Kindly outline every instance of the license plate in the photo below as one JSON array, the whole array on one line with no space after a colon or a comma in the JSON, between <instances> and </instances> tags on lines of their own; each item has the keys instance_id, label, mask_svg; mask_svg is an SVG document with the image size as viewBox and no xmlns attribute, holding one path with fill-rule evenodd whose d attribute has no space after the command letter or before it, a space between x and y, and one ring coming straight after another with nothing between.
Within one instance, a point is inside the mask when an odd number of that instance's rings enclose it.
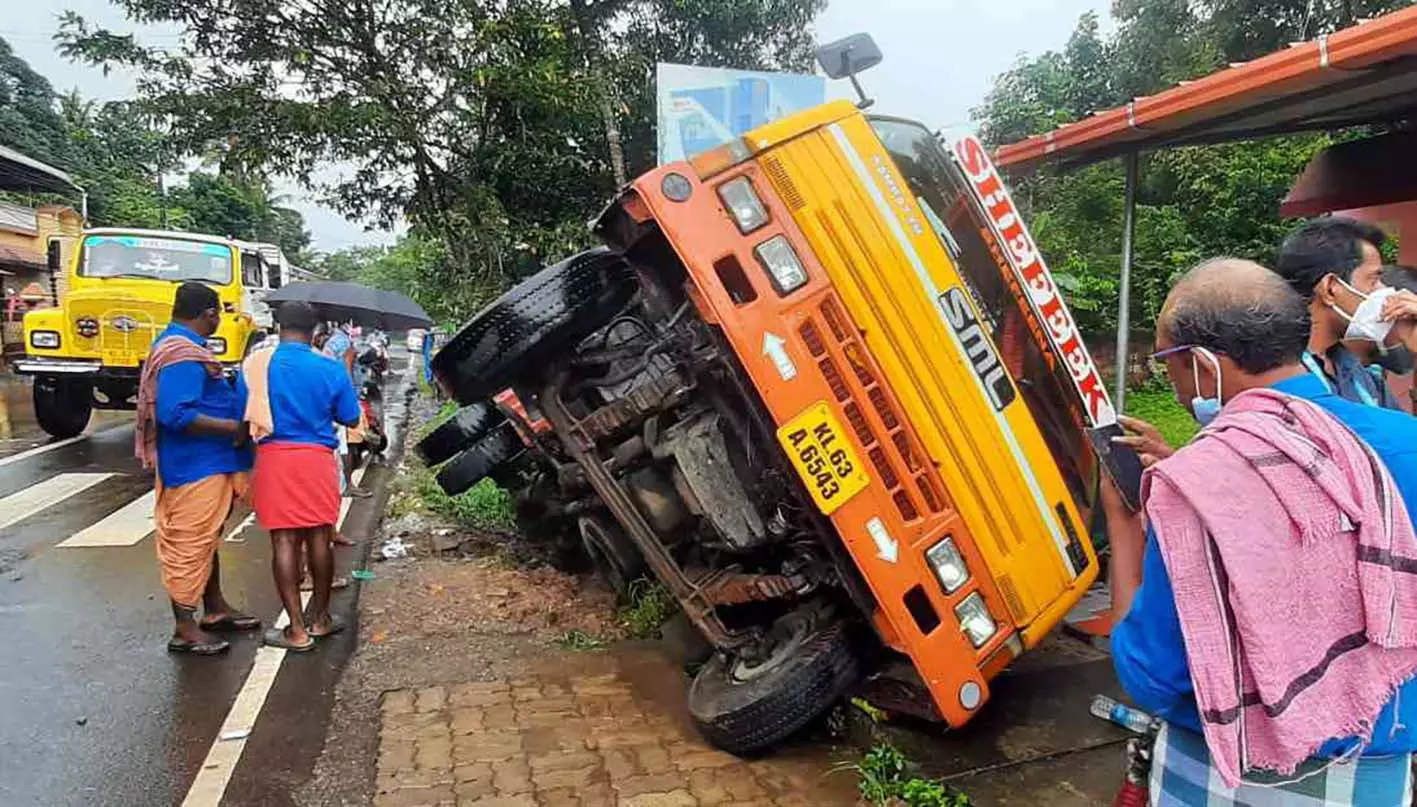
<instances>
[{"instance_id":1,"label":"license plate","mask_svg":"<svg viewBox=\"0 0 1417 807\"><path fill-rule=\"evenodd\" d=\"M131 367L137 365L140 357L137 352L132 351L106 350L102 352L102 361L105 366L122 367Z\"/></svg>"},{"instance_id":2,"label":"license plate","mask_svg":"<svg viewBox=\"0 0 1417 807\"><path fill-rule=\"evenodd\" d=\"M818 507L825 514L830 514L866 487L870 480L846 437L846 433L831 413L826 403L819 403L806 410L778 430L777 436Z\"/></svg>"}]
</instances>

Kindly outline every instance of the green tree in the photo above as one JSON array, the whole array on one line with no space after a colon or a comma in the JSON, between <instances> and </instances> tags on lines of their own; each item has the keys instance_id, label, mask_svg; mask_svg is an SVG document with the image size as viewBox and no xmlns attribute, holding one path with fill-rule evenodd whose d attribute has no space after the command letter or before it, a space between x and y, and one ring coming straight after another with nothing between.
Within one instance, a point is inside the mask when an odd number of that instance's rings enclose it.
<instances>
[{"instance_id":1,"label":"green tree","mask_svg":"<svg viewBox=\"0 0 1417 807\"><path fill-rule=\"evenodd\" d=\"M221 150L223 173L239 176L242 171L296 176L349 216L391 225L402 220L440 247L435 263L423 269L436 288L476 287L456 300L484 299L522 272L589 241L583 222L612 194L622 171L639 171L653 163L651 66L659 59L736 66L804 66L811 46L810 24L824 0L753 0L734 4L713 0L392 0L310 5L258 0L233 4L222 0L116 0L132 20L179 24L187 35L174 52L140 47L132 37L92 28L78 15L66 15L59 38L66 54L89 63L137 67L143 105L171 125L173 141L184 154ZM330 161L353 166L347 178L323 186L313 179L317 167Z\"/></svg>"},{"instance_id":2,"label":"green tree","mask_svg":"<svg viewBox=\"0 0 1417 807\"><path fill-rule=\"evenodd\" d=\"M1363 17L1411 4L1406 0L1118 0L1114 4L1115 32L1103 39L1096 16L1083 15L1064 51L1023 58L998 78L975 115L982 135L994 145L1016 141L1138 96L1151 94L1236 61L1248 60L1286 46L1289 41L1337 30ZM1334 141L1328 133L1311 133L1215 146L1175 149L1142 156L1134 251L1132 321L1144 327L1151 322L1177 272L1206 257L1224 254L1268 262L1291 224L1278 218L1279 203L1294 179L1316 152ZM1040 243L1070 297L1083 329L1096 333L1114 329L1121 243L1123 183L1121 166L1114 161L1066 172L1050 166L1014 181Z\"/></svg>"},{"instance_id":3,"label":"green tree","mask_svg":"<svg viewBox=\"0 0 1417 807\"><path fill-rule=\"evenodd\" d=\"M7 41L0 37L0 143L51 165L64 166L70 161L70 151L65 128L56 108L56 95L48 80L30 68L26 62L14 53Z\"/></svg>"}]
</instances>

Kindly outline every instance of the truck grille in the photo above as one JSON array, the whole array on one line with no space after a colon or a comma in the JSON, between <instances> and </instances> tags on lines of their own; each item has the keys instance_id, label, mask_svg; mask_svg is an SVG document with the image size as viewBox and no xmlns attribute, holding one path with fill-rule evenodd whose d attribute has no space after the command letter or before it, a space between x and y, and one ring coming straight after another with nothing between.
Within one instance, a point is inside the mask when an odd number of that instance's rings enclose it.
<instances>
[{"instance_id":1,"label":"truck grille","mask_svg":"<svg viewBox=\"0 0 1417 807\"><path fill-rule=\"evenodd\" d=\"M938 514L950 508L941 486L926 463L922 461L923 454L905 430L896 406L880 383L865 350L833 297L827 297L817 309L816 315L804 321L799 328L799 334L873 466L877 478L889 493L903 521L910 522L920 519L922 506L929 513ZM866 408L872 412L883 429L884 441L865 413Z\"/></svg>"},{"instance_id":2,"label":"truck grille","mask_svg":"<svg viewBox=\"0 0 1417 807\"><path fill-rule=\"evenodd\" d=\"M74 320L91 319L99 323L97 338L87 344L86 348L99 351L105 361L133 367L145 357L153 341L168 319L170 306L123 300L79 300L71 302L70 311Z\"/></svg>"}]
</instances>

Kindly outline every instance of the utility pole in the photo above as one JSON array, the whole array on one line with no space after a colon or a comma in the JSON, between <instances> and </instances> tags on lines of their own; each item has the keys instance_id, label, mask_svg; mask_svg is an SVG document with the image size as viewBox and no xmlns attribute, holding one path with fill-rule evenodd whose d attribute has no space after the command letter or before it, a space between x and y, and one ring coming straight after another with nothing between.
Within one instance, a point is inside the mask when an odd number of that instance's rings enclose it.
<instances>
[{"instance_id":1,"label":"utility pole","mask_svg":"<svg viewBox=\"0 0 1417 807\"><path fill-rule=\"evenodd\" d=\"M166 230L168 227L167 193L164 173L159 169L157 181L160 199L160 228Z\"/></svg>"}]
</instances>

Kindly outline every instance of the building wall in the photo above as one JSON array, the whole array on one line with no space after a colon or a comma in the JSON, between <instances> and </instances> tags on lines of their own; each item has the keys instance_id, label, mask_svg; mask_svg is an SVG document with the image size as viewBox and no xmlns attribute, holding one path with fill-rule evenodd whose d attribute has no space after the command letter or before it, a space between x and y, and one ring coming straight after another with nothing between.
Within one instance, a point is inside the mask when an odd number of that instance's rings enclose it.
<instances>
[{"instance_id":1,"label":"building wall","mask_svg":"<svg viewBox=\"0 0 1417 807\"><path fill-rule=\"evenodd\" d=\"M54 304L67 290L67 272L62 270L52 275L45 269L49 240L57 237L61 245L61 266L66 269L77 245L83 226L82 218L78 212L66 206L50 205L32 208L0 202L0 246L5 254L18 254L24 256L24 263L0 262L0 268L12 274L2 278L4 289L12 289L17 293L33 281L52 295L49 304ZM22 351L20 323L6 320L0 332L0 339L6 352Z\"/></svg>"}]
</instances>

